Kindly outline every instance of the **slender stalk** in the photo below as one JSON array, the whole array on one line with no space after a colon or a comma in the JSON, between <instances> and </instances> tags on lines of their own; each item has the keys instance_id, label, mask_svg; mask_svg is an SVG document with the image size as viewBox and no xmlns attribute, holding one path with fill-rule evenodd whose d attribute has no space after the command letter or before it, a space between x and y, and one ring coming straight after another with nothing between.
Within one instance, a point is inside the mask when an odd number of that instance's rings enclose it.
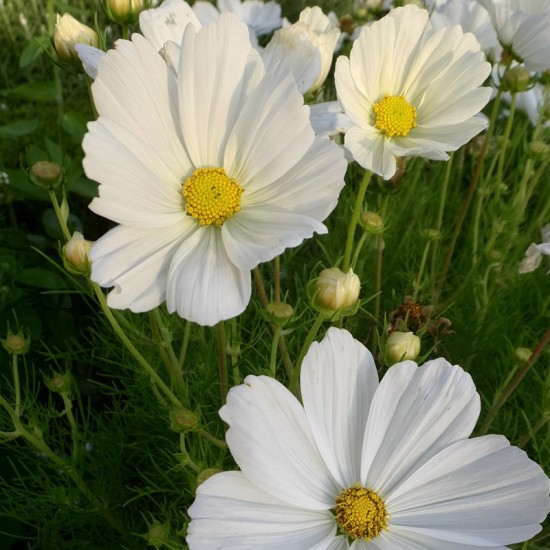
<instances>
[{"instance_id":1,"label":"slender stalk","mask_svg":"<svg viewBox=\"0 0 550 550\"><path fill-rule=\"evenodd\" d=\"M15 414L19 417L21 414L21 393L19 376L18 367L18 363L17 354L12 354L12 368L14 388L15 398Z\"/></svg>"},{"instance_id":2,"label":"slender stalk","mask_svg":"<svg viewBox=\"0 0 550 550\"><path fill-rule=\"evenodd\" d=\"M105 297L98 284L93 283L92 285L99 302L101 308L115 333L136 361L145 371L149 376L153 382L162 392L172 404L179 408L184 408L181 402L161 378L155 370L141 354L126 335L116 320L106 302Z\"/></svg>"},{"instance_id":3,"label":"slender stalk","mask_svg":"<svg viewBox=\"0 0 550 550\"><path fill-rule=\"evenodd\" d=\"M419 291L422 286L422 280L423 274L427 261L428 255L432 242L429 238L425 246L421 260L420 268L416 277L413 283L413 299L416 300L418 296Z\"/></svg>"},{"instance_id":4,"label":"slender stalk","mask_svg":"<svg viewBox=\"0 0 550 550\"><path fill-rule=\"evenodd\" d=\"M281 333L281 327L276 324L273 335L270 358L270 372L272 377L276 379L276 364L278 343Z\"/></svg>"},{"instance_id":5,"label":"slender stalk","mask_svg":"<svg viewBox=\"0 0 550 550\"><path fill-rule=\"evenodd\" d=\"M544 414L531 428L529 432L523 436L517 441L516 446L520 448L524 448L533 436L545 426L550 420L550 415Z\"/></svg>"},{"instance_id":6,"label":"slender stalk","mask_svg":"<svg viewBox=\"0 0 550 550\"><path fill-rule=\"evenodd\" d=\"M72 453L73 461L77 461L79 457L80 453L80 436L78 426L72 411L73 404L67 393L63 392L62 391L61 396L63 400L65 416L68 418L69 424L71 428L72 442Z\"/></svg>"},{"instance_id":7,"label":"slender stalk","mask_svg":"<svg viewBox=\"0 0 550 550\"><path fill-rule=\"evenodd\" d=\"M273 261L274 277L274 302L280 302L281 295L280 280L280 256L276 256Z\"/></svg>"},{"instance_id":8,"label":"slender stalk","mask_svg":"<svg viewBox=\"0 0 550 550\"><path fill-rule=\"evenodd\" d=\"M549 327L527 361L518 371L514 377L509 383L501 394L497 401L493 405L489 411L486 419L480 430L479 435L483 435L486 434L498 412L511 395L519 385L537 359L540 354L550 341L550 329Z\"/></svg>"},{"instance_id":9,"label":"slender stalk","mask_svg":"<svg viewBox=\"0 0 550 550\"><path fill-rule=\"evenodd\" d=\"M225 405L228 392L228 380L227 361L226 354L225 335L224 322L220 321L216 326L217 345L218 357L218 368L220 388L221 405Z\"/></svg>"},{"instance_id":10,"label":"slender stalk","mask_svg":"<svg viewBox=\"0 0 550 550\"><path fill-rule=\"evenodd\" d=\"M58 201L54 191L50 190L48 193L54 209L57 218L64 237L67 242L71 239L71 234L64 218Z\"/></svg>"},{"instance_id":11,"label":"slender stalk","mask_svg":"<svg viewBox=\"0 0 550 550\"><path fill-rule=\"evenodd\" d=\"M227 444L222 440L216 438L209 433L205 430L201 428L197 431L201 436L212 443L216 446L223 449L227 449Z\"/></svg>"},{"instance_id":12,"label":"slender stalk","mask_svg":"<svg viewBox=\"0 0 550 550\"><path fill-rule=\"evenodd\" d=\"M166 368L166 370L171 380L173 377L173 367L169 357L165 348L163 344L157 319L154 314L153 310L148 312L151 329L155 342L158 346L159 350L159 355Z\"/></svg>"},{"instance_id":13,"label":"slender stalk","mask_svg":"<svg viewBox=\"0 0 550 550\"><path fill-rule=\"evenodd\" d=\"M184 364L189 342L192 324L191 321L186 321L184 330L184 334L180 351L178 358L178 362L179 368L182 372L183 377L183 366Z\"/></svg>"},{"instance_id":14,"label":"slender stalk","mask_svg":"<svg viewBox=\"0 0 550 550\"><path fill-rule=\"evenodd\" d=\"M351 218L348 226L342 270L345 274L349 270L353 247L356 227L363 208L364 199L369 182L372 175L371 171L365 171L365 172L357 193Z\"/></svg>"},{"instance_id":15,"label":"slender stalk","mask_svg":"<svg viewBox=\"0 0 550 550\"><path fill-rule=\"evenodd\" d=\"M296 394L302 363L304 358L311 344L314 340L320 327L325 319L324 315L319 314L310 329L297 359L289 385L289 390Z\"/></svg>"},{"instance_id":16,"label":"slender stalk","mask_svg":"<svg viewBox=\"0 0 550 550\"><path fill-rule=\"evenodd\" d=\"M503 134L497 171L497 201L500 197L501 191L501 185L503 181L504 166L506 159L506 153L510 140L510 136L515 112L517 93L511 93L510 111L504 133Z\"/></svg>"}]
</instances>

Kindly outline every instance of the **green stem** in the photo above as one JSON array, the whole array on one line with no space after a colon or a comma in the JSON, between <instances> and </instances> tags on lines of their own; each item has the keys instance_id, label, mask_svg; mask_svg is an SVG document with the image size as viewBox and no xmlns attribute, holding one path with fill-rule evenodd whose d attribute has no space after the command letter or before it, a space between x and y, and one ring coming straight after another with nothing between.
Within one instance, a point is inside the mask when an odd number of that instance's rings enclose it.
<instances>
[{"instance_id":1,"label":"green stem","mask_svg":"<svg viewBox=\"0 0 550 550\"><path fill-rule=\"evenodd\" d=\"M320 327L325 319L324 315L319 314L310 329L310 330L302 347L295 365L293 374L290 380L289 387L290 391L296 394L301 368L302 362L310 346L314 340Z\"/></svg>"},{"instance_id":2,"label":"green stem","mask_svg":"<svg viewBox=\"0 0 550 550\"><path fill-rule=\"evenodd\" d=\"M225 338L224 322L220 321L216 326L217 345L218 357L218 369L220 388L221 405L225 405L228 392L228 377Z\"/></svg>"},{"instance_id":3,"label":"green stem","mask_svg":"<svg viewBox=\"0 0 550 550\"><path fill-rule=\"evenodd\" d=\"M179 369L181 370L183 376L183 366L184 364L191 332L192 322L190 321L186 321L184 330L184 334L178 360Z\"/></svg>"},{"instance_id":4,"label":"green stem","mask_svg":"<svg viewBox=\"0 0 550 550\"><path fill-rule=\"evenodd\" d=\"M115 333L136 361L145 371L149 376L153 382L172 403L174 405L179 408L184 408L180 401L161 378L155 370L140 353L126 335L116 320L107 303L104 295L98 284L94 283L92 285L99 302L101 308Z\"/></svg>"},{"instance_id":5,"label":"green stem","mask_svg":"<svg viewBox=\"0 0 550 550\"><path fill-rule=\"evenodd\" d=\"M64 218L58 201L54 191L50 190L48 193L54 209L58 222L63 233L64 237L67 242L71 239L71 234Z\"/></svg>"},{"instance_id":6,"label":"green stem","mask_svg":"<svg viewBox=\"0 0 550 550\"><path fill-rule=\"evenodd\" d=\"M69 422L71 428L72 442L72 456L75 463L78 461L80 454L80 436L77 423L73 414L72 409L73 405L67 394L64 391L61 395L64 405L64 411L67 418Z\"/></svg>"},{"instance_id":7,"label":"green stem","mask_svg":"<svg viewBox=\"0 0 550 550\"><path fill-rule=\"evenodd\" d=\"M527 361L508 384L498 399L489 410L486 420L480 430L479 435L483 435L486 434L500 409L508 399L518 386L528 372L550 340L550 329L549 327Z\"/></svg>"},{"instance_id":8,"label":"green stem","mask_svg":"<svg viewBox=\"0 0 550 550\"><path fill-rule=\"evenodd\" d=\"M21 395L19 375L18 368L18 362L17 355L13 353L12 358L12 369L14 386L15 400L15 414L19 417L21 414Z\"/></svg>"},{"instance_id":9,"label":"green stem","mask_svg":"<svg viewBox=\"0 0 550 550\"><path fill-rule=\"evenodd\" d=\"M352 269L355 271L360 254L366 240L369 234L367 231L364 231L359 240L354 252L353 257L351 264Z\"/></svg>"},{"instance_id":10,"label":"green stem","mask_svg":"<svg viewBox=\"0 0 550 550\"><path fill-rule=\"evenodd\" d=\"M497 195L496 197L499 201L501 192L501 188L503 181L504 166L506 159L506 152L509 144L511 131L515 112L517 93L511 93L510 111L504 133L503 134L497 171Z\"/></svg>"},{"instance_id":11,"label":"green stem","mask_svg":"<svg viewBox=\"0 0 550 550\"><path fill-rule=\"evenodd\" d=\"M203 428L199 428L198 432L202 437L212 443L216 446L222 449L227 449L227 444L222 440L216 438L210 434L205 430Z\"/></svg>"},{"instance_id":12,"label":"green stem","mask_svg":"<svg viewBox=\"0 0 550 550\"><path fill-rule=\"evenodd\" d=\"M278 343L281 333L281 327L276 324L273 335L270 358L270 370L272 378L276 378L276 364Z\"/></svg>"},{"instance_id":13,"label":"green stem","mask_svg":"<svg viewBox=\"0 0 550 550\"><path fill-rule=\"evenodd\" d=\"M274 302L280 302L281 295L280 280L280 256L276 256L273 261L274 275Z\"/></svg>"},{"instance_id":14,"label":"green stem","mask_svg":"<svg viewBox=\"0 0 550 550\"><path fill-rule=\"evenodd\" d=\"M369 182L372 175L371 171L365 171L365 172L357 193L353 210L349 225L348 226L342 270L346 274L350 267L350 262L352 254L355 232L358 221L363 208L364 199Z\"/></svg>"},{"instance_id":15,"label":"green stem","mask_svg":"<svg viewBox=\"0 0 550 550\"><path fill-rule=\"evenodd\" d=\"M419 291L422 286L421 282L422 280L423 274L427 261L429 251L432 241L428 239L424 249L419 270L416 278L413 284L413 299L416 301Z\"/></svg>"}]
</instances>

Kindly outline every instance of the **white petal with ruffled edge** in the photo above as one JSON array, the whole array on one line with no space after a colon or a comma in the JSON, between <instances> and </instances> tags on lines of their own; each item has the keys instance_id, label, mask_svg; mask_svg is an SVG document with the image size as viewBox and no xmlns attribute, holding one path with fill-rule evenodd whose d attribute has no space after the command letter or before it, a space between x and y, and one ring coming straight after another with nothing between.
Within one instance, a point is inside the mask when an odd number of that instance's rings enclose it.
<instances>
[{"instance_id":1,"label":"white petal with ruffled edge","mask_svg":"<svg viewBox=\"0 0 550 550\"><path fill-rule=\"evenodd\" d=\"M303 361L301 373L301 389L305 411L318 448L327 466L342 488L350 487L360 481L362 442L372 399L378 385L378 376L372 355L361 343L355 340L348 332L330 328L322 342L312 344Z\"/></svg>"},{"instance_id":2,"label":"white petal with ruffled edge","mask_svg":"<svg viewBox=\"0 0 550 550\"><path fill-rule=\"evenodd\" d=\"M467 438L472 432L480 412L480 400L470 375L440 358L419 367L414 362L406 361L393 366L385 375L374 397L368 420L363 443L362 472L362 482L386 495L400 484L425 461L450 444L458 440Z\"/></svg>"},{"instance_id":3,"label":"white petal with ruffled edge","mask_svg":"<svg viewBox=\"0 0 550 550\"><path fill-rule=\"evenodd\" d=\"M219 226L208 226L200 227L189 217L194 222L197 229L191 236L181 243L172 259L168 273L166 299L168 312L176 311L182 318L204 325L212 326L223 319L229 319L243 312L250 299L251 289L251 272L238 269L228 257L224 247Z\"/></svg>"},{"instance_id":4,"label":"white petal with ruffled edge","mask_svg":"<svg viewBox=\"0 0 550 550\"><path fill-rule=\"evenodd\" d=\"M211 550L230 548L268 550L281 550L298 549L325 550L334 536L336 529L333 515L327 511L314 511L293 506L270 495L252 483L240 472L224 472L210 478L198 487L196 500L188 511L192 520L186 538L190 550L207 548Z\"/></svg>"},{"instance_id":5,"label":"white petal with ruffled edge","mask_svg":"<svg viewBox=\"0 0 550 550\"><path fill-rule=\"evenodd\" d=\"M317 449L303 408L294 396L280 383L268 377L247 376L244 384L231 389L228 395L227 403L220 411L220 417L231 426L226 434L226 439L233 456L247 478L268 493L292 505L311 510L328 510L333 507L339 488L327 469Z\"/></svg>"}]
</instances>

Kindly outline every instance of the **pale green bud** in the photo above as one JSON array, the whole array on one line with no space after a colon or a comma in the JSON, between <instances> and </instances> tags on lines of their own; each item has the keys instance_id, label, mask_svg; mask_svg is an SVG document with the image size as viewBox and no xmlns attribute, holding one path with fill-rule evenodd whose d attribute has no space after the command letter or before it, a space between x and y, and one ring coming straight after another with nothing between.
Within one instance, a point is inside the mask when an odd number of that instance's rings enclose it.
<instances>
[{"instance_id":1,"label":"pale green bud","mask_svg":"<svg viewBox=\"0 0 550 550\"><path fill-rule=\"evenodd\" d=\"M53 392L62 394L63 393L69 393L71 387L72 379L70 374L67 372L64 374L56 373L48 380L46 382L47 387Z\"/></svg>"},{"instance_id":2,"label":"pale green bud","mask_svg":"<svg viewBox=\"0 0 550 550\"><path fill-rule=\"evenodd\" d=\"M98 47L98 37L96 32L89 27L81 23L69 14L65 14L61 16L57 13L53 39L54 47L60 59L64 61L80 67L81 63L78 55L75 49L75 45L80 43Z\"/></svg>"},{"instance_id":3,"label":"pale green bud","mask_svg":"<svg viewBox=\"0 0 550 550\"><path fill-rule=\"evenodd\" d=\"M137 22L139 18L139 14L144 10L149 8L151 4L151 0L102 0L101 4L105 12L111 21L123 25L133 24Z\"/></svg>"},{"instance_id":4,"label":"pale green bud","mask_svg":"<svg viewBox=\"0 0 550 550\"><path fill-rule=\"evenodd\" d=\"M514 351L516 358L522 363L526 363L530 358L532 354L532 350L528 348L524 347L519 347L514 350Z\"/></svg>"},{"instance_id":5,"label":"pale green bud","mask_svg":"<svg viewBox=\"0 0 550 550\"><path fill-rule=\"evenodd\" d=\"M388 364L392 365L398 362L406 360L414 360L419 355L421 347L421 341L419 337L410 332L401 332L397 331L390 334L386 342L386 357Z\"/></svg>"},{"instance_id":6,"label":"pale green bud","mask_svg":"<svg viewBox=\"0 0 550 550\"><path fill-rule=\"evenodd\" d=\"M13 355L22 355L28 352L30 345L30 337L24 335L24 331L21 329L16 335L9 330L5 339L0 339L1 344L7 352Z\"/></svg>"},{"instance_id":7,"label":"pale green bud","mask_svg":"<svg viewBox=\"0 0 550 550\"><path fill-rule=\"evenodd\" d=\"M524 66L516 66L509 69L505 74L502 81L503 90L513 92L522 92L528 90L530 83L530 73Z\"/></svg>"},{"instance_id":8,"label":"pale green bud","mask_svg":"<svg viewBox=\"0 0 550 550\"><path fill-rule=\"evenodd\" d=\"M29 175L31 180L36 186L44 188L48 190L52 190L58 187L62 182L62 171L59 165L50 161L40 161L35 163L31 166Z\"/></svg>"},{"instance_id":9,"label":"pale green bud","mask_svg":"<svg viewBox=\"0 0 550 550\"><path fill-rule=\"evenodd\" d=\"M89 254L93 246L94 242L85 240L81 232L75 231L70 240L63 246L62 251L63 262L66 270L73 274L89 274L91 265Z\"/></svg>"},{"instance_id":10,"label":"pale green bud","mask_svg":"<svg viewBox=\"0 0 550 550\"><path fill-rule=\"evenodd\" d=\"M179 432L183 432L191 430L198 424L199 420L197 415L193 412L187 409L179 408L178 409L174 409L170 412L171 428L174 431Z\"/></svg>"},{"instance_id":11,"label":"pale green bud","mask_svg":"<svg viewBox=\"0 0 550 550\"><path fill-rule=\"evenodd\" d=\"M336 310L344 308L349 308L357 303L360 291L360 280L350 267L348 273L343 273L337 266L322 270L316 282L316 303L323 308L330 310Z\"/></svg>"},{"instance_id":12,"label":"pale green bud","mask_svg":"<svg viewBox=\"0 0 550 550\"><path fill-rule=\"evenodd\" d=\"M281 327L285 325L290 319L293 315L294 311L293 307L289 304L282 302L272 302L267 305L265 311L269 321Z\"/></svg>"},{"instance_id":13,"label":"pale green bud","mask_svg":"<svg viewBox=\"0 0 550 550\"><path fill-rule=\"evenodd\" d=\"M371 233L377 234L382 232L384 224L383 220L379 214L370 211L366 211L361 214L360 220L365 230Z\"/></svg>"}]
</instances>

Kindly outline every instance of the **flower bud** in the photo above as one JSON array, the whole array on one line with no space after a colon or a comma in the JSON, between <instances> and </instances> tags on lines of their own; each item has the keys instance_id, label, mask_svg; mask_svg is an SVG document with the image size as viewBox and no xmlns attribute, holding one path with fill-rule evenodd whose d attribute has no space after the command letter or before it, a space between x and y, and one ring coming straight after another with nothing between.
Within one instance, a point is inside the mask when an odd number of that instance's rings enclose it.
<instances>
[{"instance_id":1,"label":"flower bud","mask_svg":"<svg viewBox=\"0 0 550 550\"><path fill-rule=\"evenodd\" d=\"M336 310L344 308L349 308L357 303L360 291L360 281L357 275L350 269L346 275L337 267L322 270L316 282L316 303L323 308L330 310Z\"/></svg>"},{"instance_id":2,"label":"flower bud","mask_svg":"<svg viewBox=\"0 0 550 550\"><path fill-rule=\"evenodd\" d=\"M70 391L72 381L71 376L68 372L64 374L55 373L50 379L46 381L46 386L53 392L62 394Z\"/></svg>"},{"instance_id":3,"label":"flower bud","mask_svg":"<svg viewBox=\"0 0 550 550\"><path fill-rule=\"evenodd\" d=\"M505 74L502 81L503 90L513 92L522 92L528 90L530 83L530 73L524 66L516 66L509 69Z\"/></svg>"},{"instance_id":4,"label":"flower bud","mask_svg":"<svg viewBox=\"0 0 550 550\"><path fill-rule=\"evenodd\" d=\"M536 159L540 159L541 160L547 158L550 153L550 146L542 141L534 141L529 144L529 148L530 156Z\"/></svg>"},{"instance_id":5,"label":"flower bud","mask_svg":"<svg viewBox=\"0 0 550 550\"><path fill-rule=\"evenodd\" d=\"M287 323L294 313L294 310L292 306L283 302L272 302L267 305L265 309L266 315L269 321L278 326L283 327Z\"/></svg>"},{"instance_id":6,"label":"flower bud","mask_svg":"<svg viewBox=\"0 0 550 550\"><path fill-rule=\"evenodd\" d=\"M386 357L388 364L392 365L398 362L406 360L414 360L419 355L421 347L421 342L419 337L410 332L400 332L396 331L391 333L388 338L386 344Z\"/></svg>"},{"instance_id":7,"label":"flower bud","mask_svg":"<svg viewBox=\"0 0 550 550\"><path fill-rule=\"evenodd\" d=\"M0 339L1 344L7 352L13 355L22 355L27 353L29 349L30 345L30 337L24 335L22 328L16 335L9 330L5 339Z\"/></svg>"},{"instance_id":8,"label":"flower bud","mask_svg":"<svg viewBox=\"0 0 550 550\"><path fill-rule=\"evenodd\" d=\"M221 472L221 470L217 468L206 468L208 469L201 470L197 476L196 483L197 483L197 487L203 483L208 479L214 475L215 475Z\"/></svg>"},{"instance_id":9,"label":"flower bud","mask_svg":"<svg viewBox=\"0 0 550 550\"><path fill-rule=\"evenodd\" d=\"M94 242L85 240L81 232L75 231L72 236L69 242L64 245L62 249L62 256L65 269L69 272L76 275L89 274L90 272L91 263L89 255Z\"/></svg>"},{"instance_id":10,"label":"flower bud","mask_svg":"<svg viewBox=\"0 0 550 550\"><path fill-rule=\"evenodd\" d=\"M360 220L365 230L371 233L377 234L382 232L384 223L382 218L376 212L366 211L361 214Z\"/></svg>"},{"instance_id":11,"label":"flower bud","mask_svg":"<svg viewBox=\"0 0 550 550\"><path fill-rule=\"evenodd\" d=\"M96 32L89 27L81 23L69 14L65 14L61 16L57 13L53 39L54 47L60 59L64 61L80 67L81 63L78 55L75 49L75 45L79 43L88 44L98 48L98 37Z\"/></svg>"},{"instance_id":12,"label":"flower bud","mask_svg":"<svg viewBox=\"0 0 550 550\"><path fill-rule=\"evenodd\" d=\"M521 363L526 363L530 358L532 354L532 350L528 348L524 347L519 347L514 350L514 352L516 357L520 362Z\"/></svg>"},{"instance_id":13,"label":"flower bud","mask_svg":"<svg viewBox=\"0 0 550 550\"><path fill-rule=\"evenodd\" d=\"M121 25L135 24L139 18L139 14L144 10L149 8L151 4L151 0L102 0L101 3L106 14L110 20Z\"/></svg>"},{"instance_id":14,"label":"flower bud","mask_svg":"<svg viewBox=\"0 0 550 550\"><path fill-rule=\"evenodd\" d=\"M164 547L170 532L170 526L168 521L162 524L155 520L148 526L149 528L147 534L144 536L147 541L149 545L159 549Z\"/></svg>"},{"instance_id":15,"label":"flower bud","mask_svg":"<svg viewBox=\"0 0 550 550\"><path fill-rule=\"evenodd\" d=\"M191 430L198 424L198 419L197 415L193 412L187 409L179 409L173 409L170 413L171 429L176 432L183 432Z\"/></svg>"},{"instance_id":16,"label":"flower bud","mask_svg":"<svg viewBox=\"0 0 550 550\"><path fill-rule=\"evenodd\" d=\"M426 228L424 229L423 230L423 234L426 239L434 241L439 240L441 237L441 232L434 228Z\"/></svg>"},{"instance_id":17,"label":"flower bud","mask_svg":"<svg viewBox=\"0 0 550 550\"><path fill-rule=\"evenodd\" d=\"M62 182L62 171L59 165L50 161L40 161L35 163L31 166L29 175L31 180L36 186L44 188L48 190L52 190L58 187Z\"/></svg>"}]
</instances>

